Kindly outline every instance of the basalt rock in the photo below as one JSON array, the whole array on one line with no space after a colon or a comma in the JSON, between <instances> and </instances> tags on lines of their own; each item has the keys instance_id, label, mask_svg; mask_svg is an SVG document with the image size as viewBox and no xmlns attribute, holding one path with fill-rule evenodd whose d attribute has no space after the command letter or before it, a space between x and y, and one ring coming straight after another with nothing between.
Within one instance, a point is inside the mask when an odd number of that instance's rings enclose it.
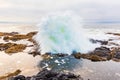
<instances>
[{"instance_id":1,"label":"basalt rock","mask_svg":"<svg viewBox=\"0 0 120 80\"><path fill-rule=\"evenodd\" d=\"M93 52L89 53L92 55L96 55L102 57L107 58L107 59L111 57L111 50L109 48L105 47L98 47L100 48L96 48Z\"/></svg>"},{"instance_id":2,"label":"basalt rock","mask_svg":"<svg viewBox=\"0 0 120 80\"><path fill-rule=\"evenodd\" d=\"M0 76L0 80L7 80L7 78L14 76L15 76L21 73L21 69L20 71L19 69L11 73L8 73L2 76Z\"/></svg>"},{"instance_id":3,"label":"basalt rock","mask_svg":"<svg viewBox=\"0 0 120 80\"><path fill-rule=\"evenodd\" d=\"M76 53L72 54L76 59L80 59L82 56L83 55L79 52L80 53Z\"/></svg>"},{"instance_id":4,"label":"basalt rock","mask_svg":"<svg viewBox=\"0 0 120 80\"><path fill-rule=\"evenodd\" d=\"M24 39L27 39L31 37L25 35L19 34L17 35L16 35L9 37L9 40L16 41Z\"/></svg>"},{"instance_id":5,"label":"basalt rock","mask_svg":"<svg viewBox=\"0 0 120 80\"><path fill-rule=\"evenodd\" d=\"M35 51L27 53L30 54L34 56L34 57L41 54L39 53L41 52Z\"/></svg>"},{"instance_id":6,"label":"basalt rock","mask_svg":"<svg viewBox=\"0 0 120 80\"><path fill-rule=\"evenodd\" d=\"M18 44L13 43L0 43L0 51L6 50L7 49Z\"/></svg>"},{"instance_id":7,"label":"basalt rock","mask_svg":"<svg viewBox=\"0 0 120 80\"><path fill-rule=\"evenodd\" d=\"M10 43L1 43L0 46L0 51L4 51L9 54L9 53L13 53L22 52L26 47L26 45L22 44Z\"/></svg>"},{"instance_id":8,"label":"basalt rock","mask_svg":"<svg viewBox=\"0 0 120 80\"><path fill-rule=\"evenodd\" d=\"M112 50L113 58L120 59L120 48L113 48Z\"/></svg>"},{"instance_id":9,"label":"basalt rock","mask_svg":"<svg viewBox=\"0 0 120 80\"><path fill-rule=\"evenodd\" d=\"M38 44L34 39L30 38L27 40L31 42L35 45L39 45Z\"/></svg>"},{"instance_id":10,"label":"basalt rock","mask_svg":"<svg viewBox=\"0 0 120 80\"><path fill-rule=\"evenodd\" d=\"M0 32L0 36L12 36L20 33L17 32L9 32L11 33L4 32Z\"/></svg>"},{"instance_id":11,"label":"basalt rock","mask_svg":"<svg viewBox=\"0 0 120 80\"><path fill-rule=\"evenodd\" d=\"M36 32L32 32L25 34L18 34L17 32L5 33L0 32L0 36L4 36L3 40L7 41L12 40L12 41L16 41L24 39L32 39L32 37L36 34L38 33Z\"/></svg>"},{"instance_id":12,"label":"basalt rock","mask_svg":"<svg viewBox=\"0 0 120 80\"><path fill-rule=\"evenodd\" d=\"M102 45L107 45L108 43L108 41L97 40L91 39L89 40L93 43L100 43Z\"/></svg>"},{"instance_id":13,"label":"basalt rock","mask_svg":"<svg viewBox=\"0 0 120 80\"><path fill-rule=\"evenodd\" d=\"M54 54L58 57L63 57L68 56L68 54L62 53L56 53L58 54Z\"/></svg>"},{"instance_id":14,"label":"basalt rock","mask_svg":"<svg viewBox=\"0 0 120 80\"><path fill-rule=\"evenodd\" d=\"M107 59L106 58L95 55L91 54L82 54L78 53L73 56L77 59L82 59L80 58L87 59L93 61L106 61Z\"/></svg>"},{"instance_id":15,"label":"basalt rock","mask_svg":"<svg viewBox=\"0 0 120 80\"><path fill-rule=\"evenodd\" d=\"M46 53L42 55L43 59L46 60L47 60L51 58L51 53Z\"/></svg>"},{"instance_id":16,"label":"basalt rock","mask_svg":"<svg viewBox=\"0 0 120 80\"><path fill-rule=\"evenodd\" d=\"M109 48L105 47L99 47L97 48L92 52L89 53L88 59L92 60L93 61L102 61L111 60L112 58L111 50Z\"/></svg>"},{"instance_id":17,"label":"basalt rock","mask_svg":"<svg viewBox=\"0 0 120 80\"><path fill-rule=\"evenodd\" d=\"M109 32L105 34L110 34L118 36L120 36L120 33L113 33Z\"/></svg>"},{"instance_id":18,"label":"basalt rock","mask_svg":"<svg viewBox=\"0 0 120 80\"><path fill-rule=\"evenodd\" d=\"M9 40L9 36L4 36L3 39L4 41L8 42Z\"/></svg>"},{"instance_id":19,"label":"basalt rock","mask_svg":"<svg viewBox=\"0 0 120 80\"><path fill-rule=\"evenodd\" d=\"M11 47L5 50L5 53L9 53L7 54L13 53L22 52L26 47L26 45L22 44L18 44L16 45Z\"/></svg>"},{"instance_id":20,"label":"basalt rock","mask_svg":"<svg viewBox=\"0 0 120 80\"><path fill-rule=\"evenodd\" d=\"M37 74L38 75L30 76L26 77L22 75L19 75L15 77L10 78L9 80L83 80L83 77L82 79L80 75L76 75L72 73L66 73L54 72L50 70L44 69Z\"/></svg>"},{"instance_id":21,"label":"basalt rock","mask_svg":"<svg viewBox=\"0 0 120 80\"><path fill-rule=\"evenodd\" d=\"M108 59L95 55L90 55L88 58L89 60L94 61L106 61Z\"/></svg>"},{"instance_id":22,"label":"basalt rock","mask_svg":"<svg viewBox=\"0 0 120 80\"><path fill-rule=\"evenodd\" d=\"M0 36L4 36L4 33L2 32L0 32Z\"/></svg>"},{"instance_id":23,"label":"basalt rock","mask_svg":"<svg viewBox=\"0 0 120 80\"><path fill-rule=\"evenodd\" d=\"M82 59L80 58L88 59L92 61L104 61L109 60L113 58L112 56L114 55L111 54L111 50L109 48L105 47L99 47L97 48L93 51L87 54L76 53L72 55L77 59Z\"/></svg>"},{"instance_id":24,"label":"basalt rock","mask_svg":"<svg viewBox=\"0 0 120 80\"><path fill-rule=\"evenodd\" d=\"M27 33L26 36L32 37L38 33L36 32L29 32L31 33Z\"/></svg>"}]
</instances>

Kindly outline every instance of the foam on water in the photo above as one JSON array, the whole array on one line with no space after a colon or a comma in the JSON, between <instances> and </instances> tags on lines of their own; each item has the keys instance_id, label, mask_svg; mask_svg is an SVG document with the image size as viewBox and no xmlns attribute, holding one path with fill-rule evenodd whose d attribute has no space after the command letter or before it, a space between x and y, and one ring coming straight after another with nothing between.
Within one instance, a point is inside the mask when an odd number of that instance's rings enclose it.
<instances>
[{"instance_id":1,"label":"foam on water","mask_svg":"<svg viewBox=\"0 0 120 80\"><path fill-rule=\"evenodd\" d=\"M97 46L94 44L92 44L86 36L87 32L85 32L85 30L81 27L83 26L81 22L82 22L82 21L81 17L80 17L76 15L72 12L69 12L61 13L60 12L58 13L51 14L46 17L43 18L40 24L38 24L38 28L39 32L38 33L35 37L35 39L40 45L40 49L39 49L41 52L43 54L47 52L56 53L66 53L70 54L74 51L83 53L87 53L87 52L92 50Z\"/></svg>"}]
</instances>

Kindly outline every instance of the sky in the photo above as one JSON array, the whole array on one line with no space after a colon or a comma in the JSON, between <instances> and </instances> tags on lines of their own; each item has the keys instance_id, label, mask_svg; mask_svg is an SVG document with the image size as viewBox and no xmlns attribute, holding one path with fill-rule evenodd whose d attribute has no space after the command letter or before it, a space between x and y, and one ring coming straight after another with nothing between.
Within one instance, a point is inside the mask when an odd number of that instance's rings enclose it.
<instances>
[{"instance_id":1,"label":"sky","mask_svg":"<svg viewBox=\"0 0 120 80\"><path fill-rule=\"evenodd\" d=\"M84 21L89 22L120 22L120 0L0 0L0 22L35 22L35 23L39 22L42 17L42 16L46 15L51 12L62 11L64 11L62 12L69 10L73 11L80 15L84 20Z\"/></svg>"}]
</instances>

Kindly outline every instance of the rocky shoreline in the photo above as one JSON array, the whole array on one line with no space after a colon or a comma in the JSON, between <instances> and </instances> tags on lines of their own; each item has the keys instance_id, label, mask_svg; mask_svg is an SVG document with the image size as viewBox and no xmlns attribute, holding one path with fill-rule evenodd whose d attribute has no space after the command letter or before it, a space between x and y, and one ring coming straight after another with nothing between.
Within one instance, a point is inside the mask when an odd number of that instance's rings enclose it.
<instances>
[{"instance_id":1,"label":"rocky shoreline","mask_svg":"<svg viewBox=\"0 0 120 80\"><path fill-rule=\"evenodd\" d=\"M7 43L0 43L0 51L5 51L5 53L9 54L18 53L16 52L21 52L27 48L25 47L30 47L37 46L37 42L36 42L32 39L35 34L36 36L37 32L32 32L25 34L20 34L17 32L6 33L4 32L0 32L0 37ZM120 60L120 49L119 45L118 47L107 48L109 47L103 46L105 45L112 44L108 41L110 40L105 41L99 40L90 39L91 42L94 43L100 43L101 45L101 47L97 47L94 51L90 52L87 54L82 53L78 53L72 54L75 58L79 59L81 58L88 59L94 61L104 61L109 60L120 61L119 58ZM33 45L29 45L14 43L15 42L20 40L26 40L33 43ZM32 56L41 55L39 54L41 53L37 52L37 48L31 52L28 53L34 55ZM108 34L118 36L120 35L119 33L106 33ZM9 42L9 41L13 41L14 42ZM44 55L43 55L44 57L47 53ZM60 57L59 53L58 54Z\"/></svg>"},{"instance_id":2,"label":"rocky shoreline","mask_svg":"<svg viewBox=\"0 0 120 80\"><path fill-rule=\"evenodd\" d=\"M18 75L14 77L9 78L9 80L83 80L83 77L82 79L80 75L76 75L72 73L66 73L54 72L50 70L44 69L37 74L33 76L29 76L25 77L24 75Z\"/></svg>"},{"instance_id":3,"label":"rocky shoreline","mask_svg":"<svg viewBox=\"0 0 120 80\"><path fill-rule=\"evenodd\" d=\"M4 43L0 43L0 51L4 51L6 54L11 55L15 53L22 52L28 47L32 47L37 46L37 43L32 39L33 37L37 32L32 32L25 34L21 34L17 32L13 32L9 33L0 32L0 38L6 42ZM73 56L77 59L82 59L80 58L87 59L93 61L105 61L112 60L118 62L120 62L120 49L119 44L113 43L110 42L114 39L110 39L106 41L98 40L91 39L90 41L93 43L100 43L101 45L101 47L97 47L94 51L90 52L88 53L90 54L77 53L73 53L72 56ZM13 72L11 76L10 74L6 76L1 76L1 79L6 80L4 79L10 77L9 80L84 80L78 75L77 75L70 73L60 73L51 71L51 70L44 69L37 74L33 76L28 77L27 75L27 77L23 75L19 75L20 71L19 69L19 73ZM32 43L33 43L33 45L29 45L14 43L15 42L20 40L26 40ZM37 48L33 48L35 49L30 52L27 53L30 54L34 56L40 55L40 53L39 51L38 53ZM51 57L51 54L49 53L45 53L47 54L41 55L44 58L42 59L47 59ZM56 53L56 56L61 57L67 56L67 54L58 53L57 55ZM118 36L119 38L120 34L118 33L108 33L106 34ZM112 45L110 44L116 45L116 47L113 47L109 48L105 46L110 45Z\"/></svg>"}]
</instances>

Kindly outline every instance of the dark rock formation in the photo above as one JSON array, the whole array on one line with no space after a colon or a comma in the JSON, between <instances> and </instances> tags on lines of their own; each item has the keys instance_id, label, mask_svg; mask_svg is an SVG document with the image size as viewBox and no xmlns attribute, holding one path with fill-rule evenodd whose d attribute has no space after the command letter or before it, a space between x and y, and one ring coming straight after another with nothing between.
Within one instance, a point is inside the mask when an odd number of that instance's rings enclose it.
<instances>
[{"instance_id":1,"label":"dark rock formation","mask_svg":"<svg viewBox=\"0 0 120 80\"><path fill-rule=\"evenodd\" d=\"M11 41L16 41L24 39L33 39L31 38L36 34L38 33L36 32L32 32L25 34L20 34L16 32L6 33L4 33L0 32L0 36L1 36L5 37L2 39L6 41L13 40ZM34 40L32 40L32 41L33 41Z\"/></svg>"},{"instance_id":2,"label":"dark rock formation","mask_svg":"<svg viewBox=\"0 0 120 80\"><path fill-rule=\"evenodd\" d=\"M120 36L120 33L113 33L109 32L105 34L117 35L115 36Z\"/></svg>"},{"instance_id":3,"label":"dark rock formation","mask_svg":"<svg viewBox=\"0 0 120 80\"><path fill-rule=\"evenodd\" d=\"M78 76L74 74L70 73L60 73L51 71L51 70L44 69L41 71L36 75L30 77L26 77L22 75L14 76L16 77L12 77L8 80L84 80L81 78L82 77L78 75Z\"/></svg>"},{"instance_id":4,"label":"dark rock formation","mask_svg":"<svg viewBox=\"0 0 120 80\"><path fill-rule=\"evenodd\" d=\"M95 49L91 54L92 54L102 57L107 57L111 56L111 50L109 48L105 47L99 47Z\"/></svg>"},{"instance_id":5,"label":"dark rock formation","mask_svg":"<svg viewBox=\"0 0 120 80\"><path fill-rule=\"evenodd\" d=\"M76 53L72 54L76 59L80 59L82 56L83 55L79 52L80 53Z\"/></svg>"},{"instance_id":6,"label":"dark rock formation","mask_svg":"<svg viewBox=\"0 0 120 80\"><path fill-rule=\"evenodd\" d=\"M77 53L73 55L76 59L81 59L79 58L88 59L92 61L106 61L107 59L103 57L101 57L95 54L83 54Z\"/></svg>"},{"instance_id":7,"label":"dark rock formation","mask_svg":"<svg viewBox=\"0 0 120 80\"><path fill-rule=\"evenodd\" d=\"M97 40L91 39L89 40L93 43L100 43L102 45L107 45L108 43L108 41Z\"/></svg>"},{"instance_id":8,"label":"dark rock formation","mask_svg":"<svg viewBox=\"0 0 120 80\"><path fill-rule=\"evenodd\" d=\"M120 62L120 48L113 48L112 51L113 56L112 54L112 56L114 61Z\"/></svg>"},{"instance_id":9,"label":"dark rock formation","mask_svg":"<svg viewBox=\"0 0 120 80\"><path fill-rule=\"evenodd\" d=\"M97 48L93 51L87 54L76 53L72 55L74 56L74 57L78 59L82 58L91 60L92 61L103 61L110 60L112 57L111 50L109 48L105 47L99 47Z\"/></svg>"},{"instance_id":10,"label":"dark rock formation","mask_svg":"<svg viewBox=\"0 0 120 80\"><path fill-rule=\"evenodd\" d=\"M39 53L41 52L35 51L27 53L30 54L34 56L34 57L41 54Z\"/></svg>"},{"instance_id":11,"label":"dark rock formation","mask_svg":"<svg viewBox=\"0 0 120 80\"><path fill-rule=\"evenodd\" d=\"M17 32L10 32L12 33L4 32L0 32L0 36L12 36L20 33Z\"/></svg>"},{"instance_id":12,"label":"dark rock formation","mask_svg":"<svg viewBox=\"0 0 120 80\"><path fill-rule=\"evenodd\" d=\"M7 80L7 78L14 76L15 76L21 73L21 69L20 71L19 69L11 73L6 74L2 76L0 76L0 80Z\"/></svg>"},{"instance_id":13,"label":"dark rock formation","mask_svg":"<svg viewBox=\"0 0 120 80\"><path fill-rule=\"evenodd\" d=\"M22 44L10 43L0 43L0 51L4 51L9 54L9 53L13 53L22 52L26 47L26 45Z\"/></svg>"},{"instance_id":14,"label":"dark rock formation","mask_svg":"<svg viewBox=\"0 0 120 80\"><path fill-rule=\"evenodd\" d=\"M95 55L90 55L87 59L91 60L92 61L106 61L108 59Z\"/></svg>"}]
</instances>

